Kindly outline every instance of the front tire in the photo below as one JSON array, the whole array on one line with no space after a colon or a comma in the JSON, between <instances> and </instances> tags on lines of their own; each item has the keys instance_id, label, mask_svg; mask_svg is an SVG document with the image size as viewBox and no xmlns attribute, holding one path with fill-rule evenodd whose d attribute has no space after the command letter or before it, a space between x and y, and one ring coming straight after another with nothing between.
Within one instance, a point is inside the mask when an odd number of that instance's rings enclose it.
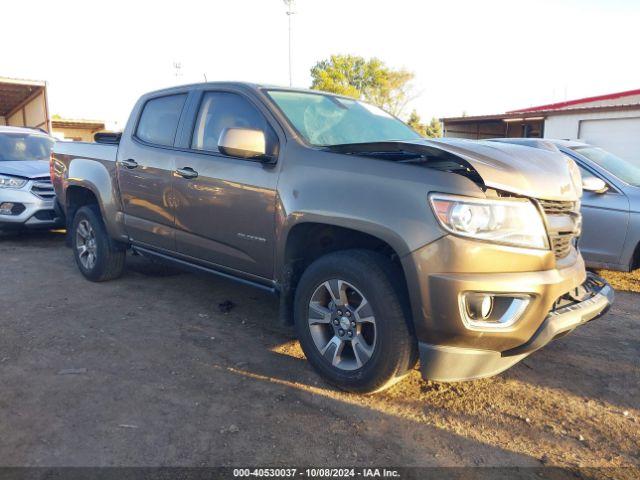
<instances>
[{"instance_id":1,"label":"front tire","mask_svg":"<svg viewBox=\"0 0 640 480\"><path fill-rule=\"evenodd\" d=\"M122 275L125 266L126 250L123 246L116 244L109 238L97 205L87 205L79 209L74 218L71 233L73 251L77 265L84 277L91 281L100 282L116 279Z\"/></svg>"},{"instance_id":2,"label":"front tire","mask_svg":"<svg viewBox=\"0 0 640 480\"><path fill-rule=\"evenodd\" d=\"M417 343L409 328L399 296L392 283L393 273L392 264L383 256L371 251L361 250L347 250L329 254L318 259L305 270L296 290L294 315L297 334L306 357L313 367L329 382L341 389L361 393L372 393L389 387L405 375L416 363Z\"/></svg>"}]
</instances>

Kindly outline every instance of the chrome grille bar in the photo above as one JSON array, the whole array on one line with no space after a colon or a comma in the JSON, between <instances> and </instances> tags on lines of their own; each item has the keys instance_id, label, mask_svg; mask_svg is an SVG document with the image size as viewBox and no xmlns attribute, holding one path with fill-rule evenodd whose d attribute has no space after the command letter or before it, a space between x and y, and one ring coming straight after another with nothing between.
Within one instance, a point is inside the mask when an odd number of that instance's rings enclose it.
<instances>
[{"instance_id":1,"label":"chrome grille bar","mask_svg":"<svg viewBox=\"0 0 640 480\"><path fill-rule=\"evenodd\" d=\"M546 200L538 199L536 200L545 213L547 220L547 226L552 248L556 259L562 259L569 255L573 241L580 233L581 223L580 206L579 202Z\"/></svg>"},{"instance_id":2,"label":"chrome grille bar","mask_svg":"<svg viewBox=\"0 0 640 480\"><path fill-rule=\"evenodd\" d=\"M31 188L31 192L38 197L47 200L55 198L55 192L53 187L49 178L43 177L45 178L38 178L34 180Z\"/></svg>"}]
</instances>

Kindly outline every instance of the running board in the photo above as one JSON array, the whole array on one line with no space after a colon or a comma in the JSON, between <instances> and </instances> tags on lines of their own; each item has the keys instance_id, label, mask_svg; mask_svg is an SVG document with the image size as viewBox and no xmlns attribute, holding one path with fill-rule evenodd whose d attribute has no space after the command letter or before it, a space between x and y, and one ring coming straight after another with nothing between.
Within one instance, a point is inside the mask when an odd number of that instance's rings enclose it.
<instances>
[{"instance_id":1,"label":"running board","mask_svg":"<svg viewBox=\"0 0 640 480\"><path fill-rule=\"evenodd\" d=\"M265 285L255 281L247 279L212 268L197 264L184 260L143 247L136 245L131 246L133 251L141 254L151 256L175 265L181 268L198 273L204 273L209 274L227 279L265 291L274 295L279 293L275 285L271 286Z\"/></svg>"}]
</instances>

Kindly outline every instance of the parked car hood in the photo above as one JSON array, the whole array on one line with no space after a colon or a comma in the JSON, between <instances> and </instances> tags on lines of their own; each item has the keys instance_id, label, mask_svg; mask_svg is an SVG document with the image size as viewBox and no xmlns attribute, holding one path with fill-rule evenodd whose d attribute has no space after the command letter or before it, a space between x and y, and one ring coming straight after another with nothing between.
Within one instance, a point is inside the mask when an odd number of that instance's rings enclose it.
<instances>
[{"instance_id":1,"label":"parked car hood","mask_svg":"<svg viewBox=\"0 0 640 480\"><path fill-rule=\"evenodd\" d=\"M45 177L50 177L49 166L49 162L45 160L34 160L32 161L0 161L0 174L15 176L31 179Z\"/></svg>"},{"instance_id":2,"label":"parked car hood","mask_svg":"<svg viewBox=\"0 0 640 480\"><path fill-rule=\"evenodd\" d=\"M520 195L550 200L575 201L579 199L582 193L579 173L573 160L560 153L512 144L454 139L442 139L411 142L429 145L446 151L464 159L477 171L486 186Z\"/></svg>"}]
</instances>

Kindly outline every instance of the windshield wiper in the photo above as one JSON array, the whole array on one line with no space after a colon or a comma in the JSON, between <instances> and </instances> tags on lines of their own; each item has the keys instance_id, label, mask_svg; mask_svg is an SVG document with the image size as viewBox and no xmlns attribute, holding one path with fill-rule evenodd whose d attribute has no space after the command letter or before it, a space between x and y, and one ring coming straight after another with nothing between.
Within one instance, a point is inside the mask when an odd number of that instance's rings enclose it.
<instances>
[{"instance_id":1,"label":"windshield wiper","mask_svg":"<svg viewBox=\"0 0 640 480\"><path fill-rule=\"evenodd\" d=\"M425 160L432 154L437 151L428 146L397 141L378 141L374 142L354 143L331 145L323 147L324 150L330 151L336 153L382 157L390 159L404 160L419 159Z\"/></svg>"}]
</instances>

